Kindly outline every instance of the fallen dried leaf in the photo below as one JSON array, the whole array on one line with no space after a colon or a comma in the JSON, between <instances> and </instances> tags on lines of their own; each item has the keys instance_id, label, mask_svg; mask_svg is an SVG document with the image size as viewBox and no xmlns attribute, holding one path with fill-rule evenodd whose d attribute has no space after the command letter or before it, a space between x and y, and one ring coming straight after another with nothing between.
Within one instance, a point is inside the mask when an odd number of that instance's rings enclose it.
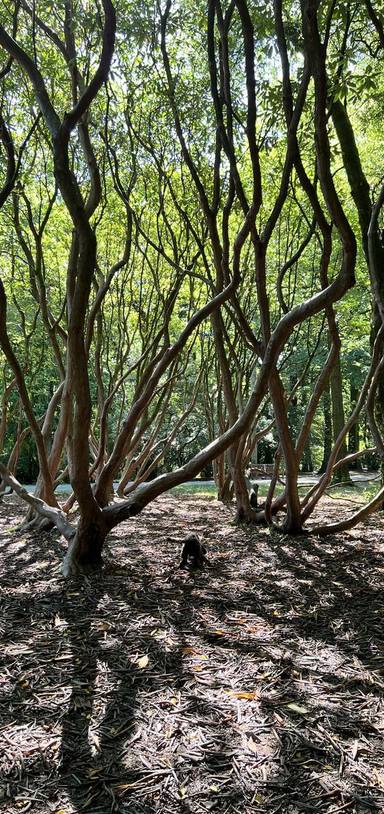
<instances>
[{"instance_id":1,"label":"fallen dried leaf","mask_svg":"<svg viewBox=\"0 0 384 814\"><path fill-rule=\"evenodd\" d=\"M309 713L309 709L294 702L291 702L285 705L285 706L292 711L296 712L299 714L305 714Z\"/></svg>"},{"instance_id":2,"label":"fallen dried leaf","mask_svg":"<svg viewBox=\"0 0 384 814\"><path fill-rule=\"evenodd\" d=\"M139 669L143 669L147 667L149 663L149 659L148 655L145 655L138 659L136 663Z\"/></svg>"}]
</instances>

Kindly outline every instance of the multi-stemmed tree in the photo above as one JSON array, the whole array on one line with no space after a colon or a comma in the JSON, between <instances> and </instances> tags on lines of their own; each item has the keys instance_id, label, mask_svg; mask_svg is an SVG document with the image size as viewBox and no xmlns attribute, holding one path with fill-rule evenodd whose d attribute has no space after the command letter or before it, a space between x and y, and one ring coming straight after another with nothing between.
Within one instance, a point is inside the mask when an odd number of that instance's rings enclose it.
<instances>
[{"instance_id":1,"label":"multi-stemmed tree","mask_svg":"<svg viewBox=\"0 0 384 814\"><path fill-rule=\"evenodd\" d=\"M241 0L180 8L169 0L152 12L122 5L117 24L111 0L103 0L103 21L66 0L50 21L43 4L22 2L0 28L0 43L5 54L1 135L7 165L0 201L12 221L18 256L28 270L30 296L37 307L58 377L43 416L37 415L7 321L9 284L0 287L0 344L11 369L34 441L39 463L38 489L30 496L3 465L1 475L30 506L30 520L55 524L71 544L65 562L65 573L99 566L105 536L121 521L139 513L154 497L199 473L210 461L227 459L240 520L270 521L279 508L285 511L283 526L288 533L299 533L330 481L346 434L371 394L381 354L380 329L367 381L350 420L340 433L321 483L300 502L297 479L313 421L339 359L340 340L333 306L345 296L355 281L356 238L339 195L333 171L329 131L330 88L326 58L337 5L301 0L301 25L296 24L297 4L273 0L273 15L266 15L267 4ZM273 498L278 467L263 511L256 512L250 505L244 470L258 436L258 422L266 397L271 404L279 447L276 460L284 460L285 494ZM207 445L181 465L147 481L200 399L214 381L219 402L212 405ZM325 334L329 353L312 386L301 428L294 427L292 405L318 348L318 337L309 344L309 358L294 376L288 366L295 345L308 325ZM21 146L17 128L11 129L18 82L24 109L37 111ZM74 496L60 507L53 489L61 469L68 472ZM65 284L61 266L52 292L55 235L60 247L60 264L67 249ZM174 426L167 424L169 404L184 393ZM192 369L195 376L187 397L182 385ZM113 498L113 483L120 476L119 501ZM67 515L74 502L78 510L77 524ZM29 173L20 164L30 150ZM35 185L42 174L47 180L43 187Z\"/></svg>"}]
</instances>

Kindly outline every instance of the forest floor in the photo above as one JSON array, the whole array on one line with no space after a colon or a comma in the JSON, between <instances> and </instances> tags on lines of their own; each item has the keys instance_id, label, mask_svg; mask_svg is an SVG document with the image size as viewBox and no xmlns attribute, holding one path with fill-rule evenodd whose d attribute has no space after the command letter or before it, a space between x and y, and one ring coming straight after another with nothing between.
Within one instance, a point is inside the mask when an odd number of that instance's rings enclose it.
<instances>
[{"instance_id":1,"label":"forest floor","mask_svg":"<svg viewBox=\"0 0 384 814\"><path fill-rule=\"evenodd\" d=\"M28 535L15 529L22 510L11 495L0 506L1 651L0 702L0 811L9 814L81 814L204 814L211 811L218 814L384 812L384 517L380 516L346 534L321 540L308 535L293 540L262 528L240 528L234 525L232 510L205 496L167 495L157 500L139 517L116 528L108 543L103 572L95 578L64 582L59 569L65 545L51 534ZM180 547L167 538L181 539L195 530L203 536L209 552L209 566L197 573L177 569ZM342 502L328 499L322 506L327 518L340 516Z\"/></svg>"}]
</instances>

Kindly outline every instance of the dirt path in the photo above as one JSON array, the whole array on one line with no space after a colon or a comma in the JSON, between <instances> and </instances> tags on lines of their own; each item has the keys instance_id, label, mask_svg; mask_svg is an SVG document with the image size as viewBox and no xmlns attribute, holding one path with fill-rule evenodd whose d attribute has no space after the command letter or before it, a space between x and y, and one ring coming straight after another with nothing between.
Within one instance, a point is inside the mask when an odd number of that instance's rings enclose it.
<instances>
[{"instance_id":1,"label":"dirt path","mask_svg":"<svg viewBox=\"0 0 384 814\"><path fill-rule=\"evenodd\" d=\"M58 566L63 547L48 534L35 538L15 532L14 498L7 498L0 508L2 669L0 682L0 810L12 814L80 813L175 814L283 812L384 812L384 590L384 521L379 519L342 537L324 540L280 538L266 530L235 528L230 510L207 498L162 497L139 518L116 529L111 538L102 575L94 579L64 583ZM182 537L194 530L205 536L211 567L196 575L176 570L178 552L167 536ZM332 500L326 508L330 515L340 511Z\"/></svg>"}]
</instances>

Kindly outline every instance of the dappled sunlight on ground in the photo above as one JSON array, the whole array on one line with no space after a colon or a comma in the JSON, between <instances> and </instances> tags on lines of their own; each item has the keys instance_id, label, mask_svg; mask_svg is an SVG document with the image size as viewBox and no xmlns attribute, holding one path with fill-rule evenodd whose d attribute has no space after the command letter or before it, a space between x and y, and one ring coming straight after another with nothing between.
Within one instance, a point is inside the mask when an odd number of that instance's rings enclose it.
<instances>
[{"instance_id":1,"label":"dappled sunlight on ground","mask_svg":"<svg viewBox=\"0 0 384 814\"><path fill-rule=\"evenodd\" d=\"M115 529L108 542L103 573L93 579L64 582L58 566L65 547L54 535L29 536L15 531L13 498L7 498L0 508L2 657L0 739L0 809L8 812L125 814L234 812L363 812L384 810L384 706L383 702L384 528L381 518L342 536L320 540L308 536L292 540L261 528L241 529L233 525L231 510L212 500L200 497L165 496L156 501L142 516ZM180 548L167 538L182 538L193 531L202 534L208 549L210 566L195 574L177 569ZM339 512L333 501L328 515Z\"/></svg>"}]
</instances>

